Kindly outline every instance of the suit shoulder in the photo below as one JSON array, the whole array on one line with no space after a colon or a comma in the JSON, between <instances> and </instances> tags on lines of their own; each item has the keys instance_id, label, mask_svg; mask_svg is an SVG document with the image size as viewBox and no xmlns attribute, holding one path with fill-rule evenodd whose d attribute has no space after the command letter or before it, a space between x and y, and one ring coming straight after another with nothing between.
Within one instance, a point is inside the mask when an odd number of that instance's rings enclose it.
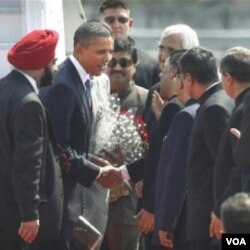
<instances>
[{"instance_id":1,"label":"suit shoulder","mask_svg":"<svg viewBox=\"0 0 250 250\"><path fill-rule=\"evenodd\" d=\"M135 85L137 86L135 86L137 91L137 92L143 95L147 95L149 91L147 91L149 90L143 87Z\"/></svg>"},{"instance_id":2,"label":"suit shoulder","mask_svg":"<svg viewBox=\"0 0 250 250\"><path fill-rule=\"evenodd\" d=\"M192 117L195 117L198 109L200 106L198 103L195 103L191 105L183 108L180 112L180 113L182 112L187 114L188 115Z\"/></svg>"},{"instance_id":3,"label":"suit shoulder","mask_svg":"<svg viewBox=\"0 0 250 250\"><path fill-rule=\"evenodd\" d=\"M213 110L219 109L223 109L226 110L231 113L234 107L234 100L230 97L228 96L224 90L219 90L212 95L205 101L203 109L207 110L209 112Z\"/></svg>"}]
</instances>

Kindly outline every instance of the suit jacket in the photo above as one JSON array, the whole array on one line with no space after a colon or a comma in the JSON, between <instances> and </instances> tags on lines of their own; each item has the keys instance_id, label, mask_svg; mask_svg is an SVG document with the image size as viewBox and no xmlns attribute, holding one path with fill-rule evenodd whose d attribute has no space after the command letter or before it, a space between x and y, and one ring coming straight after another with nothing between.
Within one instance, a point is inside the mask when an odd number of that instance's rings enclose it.
<instances>
[{"instance_id":1,"label":"suit jacket","mask_svg":"<svg viewBox=\"0 0 250 250\"><path fill-rule=\"evenodd\" d=\"M197 110L199 105L194 103L191 99L186 104L183 110L176 114L167 135L164 139L161 151L157 175L156 186L155 216L156 220L155 232L158 238L158 231L162 230L174 233L183 207L186 194L186 185L185 183L187 158L191 133L192 128Z\"/></svg>"},{"instance_id":2,"label":"suit jacket","mask_svg":"<svg viewBox=\"0 0 250 250\"><path fill-rule=\"evenodd\" d=\"M187 193L186 236L188 241L203 240L209 240L209 234L210 216L213 205L213 174L215 161L218 150L219 142L222 134L225 130L231 113L233 108L233 102L221 88L220 83L206 90L199 99L200 106L193 127L187 166Z\"/></svg>"},{"instance_id":3,"label":"suit jacket","mask_svg":"<svg viewBox=\"0 0 250 250\"><path fill-rule=\"evenodd\" d=\"M237 142L235 146L234 153L235 161L238 166L239 167L243 170L245 171L249 171L250 169L250 159L249 155L250 139L250 128L249 124L250 118L250 94L249 92L245 95L243 103L243 115L241 129L241 137Z\"/></svg>"},{"instance_id":4,"label":"suit jacket","mask_svg":"<svg viewBox=\"0 0 250 250\"><path fill-rule=\"evenodd\" d=\"M82 211L82 193L80 184L89 187L96 178L99 172L99 169L96 165L89 162L86 157L88 152L92 120L92 112L87 99L85 94L84 96L84 86L76 69L70 59L67 59L62 66L55 77L55 80L43 97L44 102L48 110L57 140L61 148L68 154L71 161L71 167L63 172L63 180L65 197L64 202L64 222L71 224L78 218Z\"/></svg>"},{"instance_id":5,"label":"suit jacket","mask_svg":"<svg viewBox=\"0 0 250 250\"><path fill-rule=\"evenodd\" d=\"M14 69L10 74L0 80L0 107L1 111L0 132L0 211L0 229L10 231L17 232L21 221L40 220L39 238L55 238L59 235L62 214L63 196L61 173L58 159L55 155L56 149L55 141L49 132L45 109L39 98L31 85L24 75Z\"/></svg>"},{"instance_id":6,"label":"suit jacket","mask_svg":"<svg viewBox=\"0 0 250 250\"><path fill-rule=\"evenodd\" d=\"M222 136L216 159L215 165L214 176L214 211L217 216L220 216L220 208L222 203L229 197L236 193L241 191L241 187L240 168L236 165L233 154L234 149L235 145L238 140L235 136L230 133L230 128L236 128L240 130L242 121L243 111L243 100L245 95L250 92L248 88L238 96L235 101L235 107L229 121L227 128L225 132Z\"/></svg>"},{"instance_id":7,"label":"suit jacket","mask_svg":"<svg viewBox=\"0 0 250 250\"><path fill-rule=\"evenodd\" d=\"M130 175L133 180L138 180L141 175L143 175L142 180L143 178L143 196L142 201L140 206L148 211L152 213L154 212L155 190L155 186L157 169L163 137L166 135L171 124L173 118L177 112L179 112L182 106L177 97L173 97L163 110L162 114L159 120L156 128L153 135L150 139L149 144L149 149L146 156L130 164L128 164L127 168Z\"/></svg>"}]
</instances>

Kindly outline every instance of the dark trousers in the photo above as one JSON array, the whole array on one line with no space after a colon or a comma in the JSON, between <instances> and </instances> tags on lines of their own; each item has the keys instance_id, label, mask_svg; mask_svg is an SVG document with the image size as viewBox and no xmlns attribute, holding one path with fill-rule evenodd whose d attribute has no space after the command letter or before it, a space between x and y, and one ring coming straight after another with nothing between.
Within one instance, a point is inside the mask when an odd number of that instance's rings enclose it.
<instances>
[{"instance_id":1,"label":"dark trousers","mask_svg":"<svg viewBox=\"0 0 250 250\"><path fill-rule=\"evenodd\" d=\"M17 232L15 233L16 232L5 231L0 229L0 249L3 250L26 250L27 248L27 244L23 243L25 242L19 237Z\"/></svg>"},{"instance_id":2,"label":"dark trousers","mask_svg":"<svg viewBox=\"0 0 250 250\"><path fill-rule=\"evenodd\" d=\"M187 246L187 250L220 250L220 246L214 246L212 245L210 240L206 240L202 241L193 241L188 243Z\"/></svg>"},{"instance_id":3,"label":"dark trousers","mask_svg":"<svg viewBox=\"0 0 250 250\"><path fill-rule=\"evenodd\" d=\"M241 177L241 186L242 192L244 192L249 193L250 191L250 170L242 170Z\"/></svg>"}]
</instances>

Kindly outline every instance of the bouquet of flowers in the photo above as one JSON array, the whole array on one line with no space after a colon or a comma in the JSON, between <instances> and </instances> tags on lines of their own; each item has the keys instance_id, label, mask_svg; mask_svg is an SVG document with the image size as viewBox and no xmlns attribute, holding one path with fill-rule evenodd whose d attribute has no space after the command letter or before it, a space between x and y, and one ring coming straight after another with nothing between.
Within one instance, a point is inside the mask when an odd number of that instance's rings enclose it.
<instances>
[{"instance_id":1,"label":"bouquet of flowers","mask_svg":"<svg viewBox=\"0 0 250 250\"><path fill-rule=\"evenodd\" d=\"M141 116L135 116L136 109L130 109L127 111L121 111L120 103L119 98L115 95L110 95L110 107L108 108L101 107L97 112L95 122L92 131L92 138L90 146L90 152L96 154L100 154L104 148L106 151L111 152L115 151L118 146L121 149L124 155L125 163L131 162L139 158L144 154L147 149L148 145L148 135L146 131L144 122Z\"/></svg>"}]
</instances>

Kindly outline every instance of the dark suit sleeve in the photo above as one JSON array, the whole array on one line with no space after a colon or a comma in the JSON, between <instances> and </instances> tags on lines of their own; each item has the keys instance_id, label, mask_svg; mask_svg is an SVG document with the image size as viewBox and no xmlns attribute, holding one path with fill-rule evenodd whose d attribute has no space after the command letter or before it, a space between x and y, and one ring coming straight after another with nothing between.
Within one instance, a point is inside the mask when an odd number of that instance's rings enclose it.
<instances>
[{"instance_id":1,"label":"dark suit sleeve","mask_svg":"<svg viewBox=\"0 0 250 250\"><path fill-rule=\"evenodd\" d=\"M42 165L42 156L44 153L43 143L44 144L45 115L41 105L38 101L25 101L25 103L21 105L14 119L14 134L15 150L13 153L13 168L12 175L13 185L17 202L21 217L21 221L28 221L38 219L39 217L38 211L39 199L38 190L39 192L39 183Z\"/></svg>"},{"instance_id":2,"label":"dark suit sleeve","mask_svg":"<svg viewBox=\"0 0 250 250\"><path fill-rule=\"evenodd\" d=\"M241 168L250 169L250 155L249 151L250 147L250 96L249 94L245 96L244 102L243 117L241 129L241 137L236 144L235 148L234 149L234 155L237 166Z\"/></svg>"},{"instance_id":3,"label":"dark suit sleeve","mask_svg":"<svg viewBox=\"0 0 250 250\"><path fill-rule=\"evenodd\" d=\"M138 182L138 181L142 180L144 174L145 158L146 157L141 157L141 158L133 162L126 165L126 167L130 177L134 183Z\"/></svg>"},{"instance_id":4,"label":"dark suit sleeve","mask_svg":"<svg viewBox=\"0 0 250 250\"><path fill-rule=\"evenodd\" d=\"M205 113L204 119L204 123L203 130L204 128L203 134L205 138L206 145L212 158L215 160L218 150L221 136L225 130L227 126L227 124L229 120L230 115L228 111L224 108L220 106L216 105L213 106L209 107L208 107Z\"/></svg>"},{"instance_id":5,"label":"dark suit sleeve","mask_svg":"<svg viewBox=\"0 0 250 250\"><path fill-rule=\"evenodd\" d=\"M71 163L72 167L70 169L67 173L70 177L81 183L83 186L89 187L98 175L100 170L96 165L91 163L82 155L78 155L76 149L72 145L71 137L70 132L70 128L72 120L73 113L75 109L76 101L76 97L73 92L68 86L62 84L50 89L47 94L45 101L55 134L60 147L68 151L74 152L74 157L71 158Z\"/></svg>"},{"instance_id":6,"label":"dark suit sleeve","mask_svg":"<svg viewBox=\"0 0 250 250\"><path fill-rule=\"evenodd\" d=\"M162 114L159 120L156 128L151 138L150 137L149 149L146 160L147 160L143 182L143 192L142 205L144 209L152 213L153 213L154 209L155 193L156 177L158 169L158 165L162 144L163 139L165 135L167 135L169 129L171 125L172 121L174 117L181 109L179 105L175 103L169 103L163 110Z\"/></svg>"},{"instance_id":7,"label":"dark suit sleeve","mask_svg":"<svg viewBox=\"0 0 250 250\"><path fill-rule=\"evenodd\" d=\"M163 183L162 194L156 194L156 196L161 195L160 204L155 204L160 206L160 211L162 212L159 219L160 223L160 229L167 231L173 231L174 227L179 215L183 205L185 194L186 187L185 182L185 176L187 157L189 145L189 140L194 119L188 114L182 111L181 115L177 116L172 125L169 131L169 138L166 139L171 147L171 153L163 151L161 153L161 157L166 158L167 156L167 165L165 161L161 161L161 164L164 164L163 168L159 167L163 171L159 174L164 176L165 183Z\"/></svg>"}]
</instances>

